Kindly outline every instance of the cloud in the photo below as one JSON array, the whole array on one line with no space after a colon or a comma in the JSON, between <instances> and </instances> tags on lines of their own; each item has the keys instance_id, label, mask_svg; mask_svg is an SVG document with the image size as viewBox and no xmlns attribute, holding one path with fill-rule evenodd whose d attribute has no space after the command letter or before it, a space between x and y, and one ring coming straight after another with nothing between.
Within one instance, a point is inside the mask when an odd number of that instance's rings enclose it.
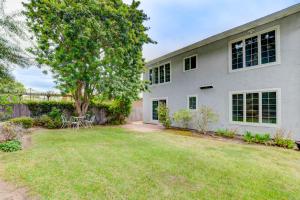
<instances>
[{"instance_id":1,"label":"cloud","mask_svg":"<svg viewBox=\"0 0 300 200\"><path fill-rule=\"evenodd\" d=\"M287 7L300 2L300 0L239 0L141 0L141 8L151 19L144 24L151 28L148 33L152 39L159 43L157 45L149 44L144 46L144 56L148 61L155 58L213 35L224 31L280 10ZM37 69L30 68L28 73L23 70L19 70L15 74L17 79L24 83L27 87L38 88L46 90L53 88L54 85L51 76L46 77ZM12 1L7 1L9 10L21 9L21 0L14 0ZM131 3L133 0L123 0L127 3Z\"/></svg>"}]
</instances>

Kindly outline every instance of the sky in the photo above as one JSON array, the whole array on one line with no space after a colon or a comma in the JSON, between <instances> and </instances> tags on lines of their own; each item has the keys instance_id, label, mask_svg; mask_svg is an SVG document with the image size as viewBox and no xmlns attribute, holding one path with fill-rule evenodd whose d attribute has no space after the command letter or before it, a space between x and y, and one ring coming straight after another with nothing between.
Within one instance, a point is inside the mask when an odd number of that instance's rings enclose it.
<instances>
[{"instance_id":1,"label":"sky","mask_svg":"<svg viewBox=\"0 0 300 200\"><path fill-rule=\"evenodd\" d=\"M300 0L211 0L141 0L141 7L150 19L144 24L151 29L147 32L151 38L157 42L157 44L149 44L144 46L143 52L144 56L147 61L163 55L216 34L227 30L275 12L300 2ZM54 90L55 86L51 74L46 75L42 73L42 70L33 66L26 69L14 69L13 73L17 80L21 82L28 88L32 88L39 91L47 91ZM22 9L22 0L7 0L7 12L13 12ZM123 0L128 4L132 0Z\"/></svg>"}]
</instances>

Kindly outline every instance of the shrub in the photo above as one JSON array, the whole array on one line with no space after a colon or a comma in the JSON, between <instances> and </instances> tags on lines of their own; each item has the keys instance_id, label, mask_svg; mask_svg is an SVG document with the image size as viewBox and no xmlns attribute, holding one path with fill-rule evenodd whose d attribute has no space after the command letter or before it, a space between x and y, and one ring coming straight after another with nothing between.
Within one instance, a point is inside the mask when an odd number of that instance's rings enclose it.
<instances>
[{"instance_id":1,"label":"shrub","mask_svg":"<svg viewBox=\"0 0 300 200\"><path fill-rule=\"evenodd\" d=\"M123 124L124 124L126 119L129 115L131 111L131 108L132 102L128 100L121 99L119 100L115 100L108 102L92 103L91 107L92 106L97 109L103 109L108 113L106 113L108 117L108 121L107 123L116 125Z\"/></svg>"},{"instance_id":2,"label":"shrub","mask_svg":"<svg viewBox=\"0 0 300 200\"><path fill-rule=\"evenodd\" d=\"M160 123L166 128L170 128L171 126L171 121L169 113L169 110L167 106L163 104L162 104L158 106L158 118Z\"/></svg>"},{"instance_id":3,"label":"shrub","mask_svg":"<svg viewBox=\"0 0 300 200\"><path fill-rule=\"evenodd\" d=\"M235 135L237 135L237 131L236 130L232 130L224 129L226 130L222 129L218 129L216 132L216 135L224 137L233 138L234 138Z\"/></svg>"},{"instance_id":4,"label":"shrub","mask_svg":"<svg viewBox=\"0 0 300 200\"><path fill-rule=\"evenodd\" d=\"M22 117L18 118L15 118L10 120L10 122L13 122L11 123L22 125L22 127L27 129L33 127L33 124L34 120L32 118L28 117Z\"/></svg>"},{"instance_id":5,"label":"shrub","mask_svg":"<svg viewBox=\"0 0 300 200\"><path fill-rule=\"evenodd\" d=\"M201 106L200 108L196 110L195 115L195 121L194 121L196 129L201 132L205 134L209 131L209 125L218 121L218 116L213 110L213 109L207 106Z\"/></svg>"},{"instance_id":6,"label":"shrub","mask_svg":"<svg viewBox=\"0 0 300 200\"><path fill-rule=\"evenodd\" d=\"M13 141L9 141L1 143L0 144L0 151L7 152L11 152L18 151L22 149L21 142L17 140L11 140Z\"/></svg>"},{"instance_id":7,"label":"shrub","mask_svg":"<svg viewBox=\"0 0 300 200\"><path fill-rule=\"evenodd\" d=\"M253 138L252 133L247 131L244 135L243 140L244 138L244 141L248 143L252 143L253 142Z\"/></svg>"},{"instance_id":8,"label":"shrub","mask_svg":"<svg viewBox=\"0 0 300 200\"><path fill-rule=\"evenodd\" d=\"M61 117L62 113L61 113L60 109L56 108L57 107L52 107L51 111L48 115L51 119L55 120L59 119L60 121Z\"/></svg>"},{"instance_id":9,"label":"shrub","mask_svg":"<svg viewBox=\"0 0 300 200\"><path fill-rule=\"evenodd\" d=\"M270 134L252 134L251 132L247 131L244 136L244 141L248 142L249 143L254 143L265 144L269 144L267 143L271 141L271 139Z\"/></svg>"},{"instance_id":10,"label":"shrub","mask_svg":"<svg viewBox=\"0 0 300 200\"><path fill-rule=\"evenodd\" d=\"M294 148L295 144L294 140L291 139L291 132L287 133L282 129L278 129L275 134L274 139L274 145L285 148L292 149Z\"/></svg>"},{"instance_id":11,"label":"shrub","mask_svg":"<svg viewBox=\"0 0 300 200\"><path fill-rule=\"evenodd\" d=\"M49 116L48 115L44 115L40 117L35 119L35 125L43 127L50 129L54 129L59 128L62 126L62 123L60 119L53 119Z\"/></svg>"},{"instance_id":12,"label":"shrub","mask_svg":"<svg viewBox=\"0 0 300 200\"><path fill-rule=\"evenodd\" d=\"M41 117L39 116L50 114L48 113L52 112L53 108L57 109L63 112L70 113L68 114L73 115L75 110L74 104L73 102L63 101L26 101L22 103L26 105L27 105L31 113L31 116L36 117Z\"/></svg>"},{"instance_id":13,"label":"shrub","mask_svg":"<svg viewBox=\"0 0 300 200\"><path fill-rule=\"evenodd\" d=\"M183 110L180 110L174 113L173 117L175 122L180 126L184 128L188 128L190 123L192 119L192 114L190 110L186 109L181 109Z\"/></svg>"},{"instance_id":14,"label":"shrub","mask_svg":"<svg viewBox=\"0 0 300 200\"><path fill-rule=\"evenodd\" d=\"M8 141L21 139L24 133L24 130L21 125L17 125L9 122L5 123L4 122L1 126L0 124L0 142L3 142Z\"/></svg>"}]
</instances>

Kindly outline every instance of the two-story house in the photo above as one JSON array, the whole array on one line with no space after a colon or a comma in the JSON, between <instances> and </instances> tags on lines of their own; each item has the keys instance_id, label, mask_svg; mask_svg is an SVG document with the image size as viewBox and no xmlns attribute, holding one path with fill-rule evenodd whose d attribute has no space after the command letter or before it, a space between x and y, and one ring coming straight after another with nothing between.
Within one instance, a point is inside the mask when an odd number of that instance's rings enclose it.
<instances>
[{"instance_id":1,"label":"two-story house","mask_svg":"<svg viewBox=\"0 0 300 200\"><path fill-rule=\"evenodd\" d=\"M143 93L143 117L145 123L157 123L158 118L157 109L159 102L166 103L171 113L185 108L194 110L202 105L211 106L219 116L219 122L212 128L236 128L242 133L247 130L262 133L267 132L273 134L279 127L293 132L295 139L300 139L300 3L296 5L246 24L213 36L153 60L147 63L147 71L144 75L144 79L151 81L150 92Z\"/></svg>"}]
</instances>

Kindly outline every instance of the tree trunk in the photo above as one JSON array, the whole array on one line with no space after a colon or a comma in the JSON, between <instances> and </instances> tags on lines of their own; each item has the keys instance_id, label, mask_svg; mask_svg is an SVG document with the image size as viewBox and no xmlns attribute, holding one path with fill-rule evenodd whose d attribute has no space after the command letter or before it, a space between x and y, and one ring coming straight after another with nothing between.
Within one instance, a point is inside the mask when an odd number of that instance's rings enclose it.
<instances>
[{"instance_id":1,"label":"tree trunk","mask_svg":"<svg viewBox=\"0 0 300 200\"><path fill-rule=\"evenodd\" d=\"M76 112L77 113L79 117L83 117L87 113L89 106L89 100L87 92L84 88L84 83L82 81L78 81L77 83L77 87L74 96Z\"/></svg>"}]
</instances>

